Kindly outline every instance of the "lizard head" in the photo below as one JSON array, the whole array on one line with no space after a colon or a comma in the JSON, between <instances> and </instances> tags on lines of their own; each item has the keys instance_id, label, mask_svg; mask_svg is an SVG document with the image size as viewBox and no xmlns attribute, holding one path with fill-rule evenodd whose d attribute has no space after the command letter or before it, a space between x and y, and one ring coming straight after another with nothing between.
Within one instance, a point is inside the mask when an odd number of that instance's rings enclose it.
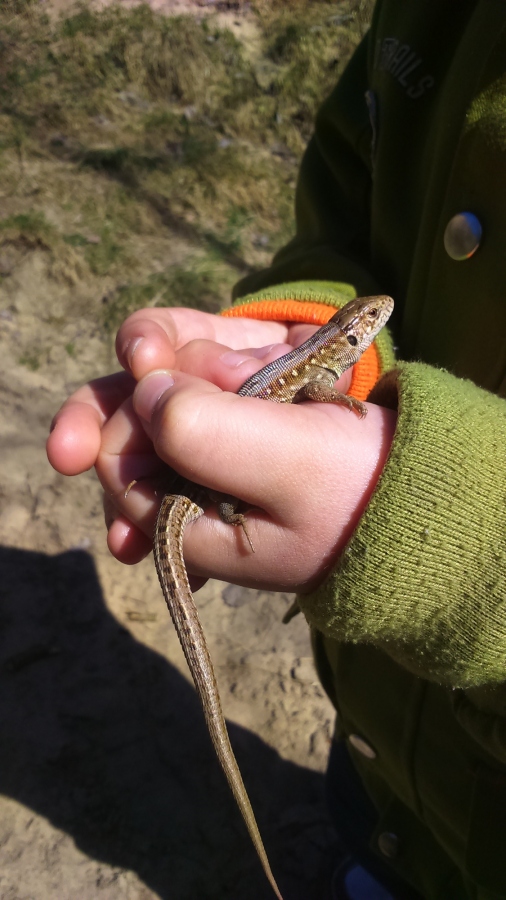
<instances>
[{"instance_id":1,"label":"lizard head","mask_svg":"<svg viewBox=\"0 0 506 900\"><path fill-rule=\"evenodd\" d=\"M363 352L369 346L388 320L393 310L394 302L392 298L386 295L377 295L368 297L356 298L348 303L331 318L330 322L337 325L349 344L351 349L355 348L359 357Z\"/></svg>"}]
</instances>

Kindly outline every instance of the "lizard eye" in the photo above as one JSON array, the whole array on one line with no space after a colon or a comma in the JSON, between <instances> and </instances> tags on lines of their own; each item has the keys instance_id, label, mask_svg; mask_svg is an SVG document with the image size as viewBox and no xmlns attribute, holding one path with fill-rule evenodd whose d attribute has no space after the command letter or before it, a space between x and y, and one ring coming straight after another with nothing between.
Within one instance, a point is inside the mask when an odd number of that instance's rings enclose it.
<instances>
[{"instance_id":1,"label":"lizard eye","mask_svg":"<svg viewBox=\"0 0 506 900\"><path fill-rule=\"evenodd\" d=\"M358 342L356 336L352 334L348 334L347 339L348 343L352 346L356 346Z\"/></svg>"},{"instance_id":2,"label":"lizard eye","mask_svg":"<svg viewBox=\"0 0 506 900\"><path fill-rule=\"evenodd\" d=\"M376 318L378 314L378 312L377 308L373 308L369 310L369 316L372 318Z\"/></svg>"}]
</instances>

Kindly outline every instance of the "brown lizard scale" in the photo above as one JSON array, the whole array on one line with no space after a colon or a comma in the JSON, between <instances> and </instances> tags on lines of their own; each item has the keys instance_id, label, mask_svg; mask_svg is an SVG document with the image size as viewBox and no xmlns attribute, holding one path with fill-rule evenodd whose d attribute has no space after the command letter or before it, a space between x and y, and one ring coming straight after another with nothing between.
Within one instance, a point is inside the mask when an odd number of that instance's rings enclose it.
<instances>
[{"instance_id":1,"label":"brown lizard scale","mask_svg":"<svg viewBox=\"0 0 506 900\"><path fill-rule=\"evenodd\" d=\"M265 873L278 900L283 900L273 875L246 789L230 743L214 669L189 583L183 556L183 537L186 526L203 515L207 496L205 489L189 481L183 481L179 493L165 494L157 518L154 537L154 558L160 584L200 699L214 748L240 810ZM304 344L266 366L246 381L238 391L239 396L261 398L280 403L293 403L306 399L342 403L363 417L367 410L363 403L334 390L334 381L359 359L389 318L393 308L392 298L382 296L354 299L339 311ZM224 521L242 527L251 545L243 514L235 511L240 501L224 495L219 499L219 514Z\"/></svg>"}]
</instances>

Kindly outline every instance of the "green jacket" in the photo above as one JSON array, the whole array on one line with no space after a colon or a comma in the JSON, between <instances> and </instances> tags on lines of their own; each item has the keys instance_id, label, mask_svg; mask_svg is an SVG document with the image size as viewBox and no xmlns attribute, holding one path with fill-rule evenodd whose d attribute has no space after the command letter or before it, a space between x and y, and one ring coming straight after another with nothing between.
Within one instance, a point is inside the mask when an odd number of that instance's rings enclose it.
<instances>
[{"instance_id":1,"label":"green jacket","mask_svg":"<svg viewBox=\"0 0 506 900\"><path fill-rule=\"evenodd\" d=\"M256 291L277 295L269 286L298 281L299 293L318 291L347 300L351 294L390 293L397 301L392 330L401 363L383 377L374 391L374 402L398 409L398 426L389 459L364 516L331 575L318 590L299 599L312 630L319 674L338 711L338 734L349 740L351 756L380 814L371 846L381 855L377 839L385 832L399 837L393 868L427 898L506 898L506 400L506 249L506 2L502 0L378 0L370 30L317 118L316 131L303 160L297 195L297 235L275 258L270 269L246 278L237 286L237 298ZM452 259L456 213L473 212L483 228L477 251L468 259ZM363 755L357 735L375 752Z\"/></svg>"}]
</instances>

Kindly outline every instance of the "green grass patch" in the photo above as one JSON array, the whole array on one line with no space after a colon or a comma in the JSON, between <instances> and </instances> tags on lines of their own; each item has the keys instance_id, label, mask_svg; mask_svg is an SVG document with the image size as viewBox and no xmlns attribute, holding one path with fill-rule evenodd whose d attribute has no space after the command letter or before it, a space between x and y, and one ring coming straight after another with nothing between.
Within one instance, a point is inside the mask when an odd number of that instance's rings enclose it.
<instances>
[{"instance_id":1,"label":"green grass patch","mask_svg":"<svg viewBox=\"0 0 506 900\"><path fill-rule=\"evenodd\" d=\"M31 371L35 372L40 368L41 362L40 357L34 353L25 353L18 360L19 364L27 368Z\"/></svg>"},{"instance_id":2,"label":"green grass patch","mask_svg":"<svg viewBox=\"0 0 506 900\"><path fill-rule=\"evenodd\" d=\"M123 248L116 240L113 234L109 228L105 227L101 233L99 241L87 244L85 251L85 257L92 273L96 275L106 275L110 272L114 265L120 261L123 255Z\"/></svg>"},{"instance_id":3,"label":"green grass patch","mask_svg":"<svg viewBox=\"0 0 506 900\"><path fill-rule=\"evenodd\" d=\"M17 243L23 243L34 246L42 246L49 247L54 243L56 236L55 230L46 219L43 213L38 211L14 214L0 220L0 243L8 242Z\"/></svg>"},{"instance_id":4,"label":"green grass patch","mask_svg":"<svg viewBox=\"0 0 506 900\"><path fill-rule=\"evenodd\" d=\"M79 233L75 233L73 234L63 236L63 240L68 244L73 247L87 247L90 241L83 235Z\"/></svg>"}]
</instances>

